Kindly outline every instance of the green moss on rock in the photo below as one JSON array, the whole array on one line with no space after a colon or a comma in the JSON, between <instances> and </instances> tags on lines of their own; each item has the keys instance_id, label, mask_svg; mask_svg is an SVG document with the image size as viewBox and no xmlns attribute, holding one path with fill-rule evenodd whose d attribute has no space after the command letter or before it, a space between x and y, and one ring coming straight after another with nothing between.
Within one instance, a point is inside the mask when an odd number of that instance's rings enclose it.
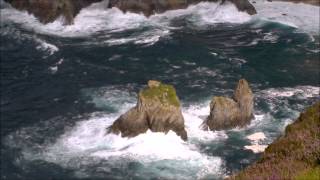
<instances>
[{"instance_id":1,"label":"green moss on rock","mask_svg":"<svg viewBox=\"0 0 320 180\"><path fill-rule=\"evenodd\" d=\"M164 84L158 81L150 80L148 83L148 87L140 91L139 94L137 105L118 118L107 130L108 133L113 133L117 134L121 133L122 137L133 137L150 130L153 132L159 132L168 133L169 131L173 131L185 141L187 140L187 133L185 129L184 123L184 119L181 110L179 100L176 94L176 92L173 86Z\"/></svg>"},{"instance_id":2,"label":"green moss on rock","mask_svg":"<svg viewBox=\"0 0 320 180\"><path fill-rule=\"evenodd\" d=\"M180 105L178 97L176 94L175 88L171 85L163 84L164 83L160 83L156 86L149 86L141 91L140 90L139 96L144 99L149 100L158 100L164 105L172 105L178 107L180 107Z\"/></svg>"}]
</instances>

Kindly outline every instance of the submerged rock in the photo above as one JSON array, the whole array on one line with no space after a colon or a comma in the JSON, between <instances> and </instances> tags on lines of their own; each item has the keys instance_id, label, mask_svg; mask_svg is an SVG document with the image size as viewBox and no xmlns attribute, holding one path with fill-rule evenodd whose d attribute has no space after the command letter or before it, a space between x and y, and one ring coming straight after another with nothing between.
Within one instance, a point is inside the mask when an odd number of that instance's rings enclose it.
<instances>
[{"instance_id":1,"label":"submerged rock","mask_svg":"<svg viewBox=\"0 0 320 180\"><path fill-rule=\"evenodd\" d=\"M138 95L138 100L137 105L121 116L108 128L108 132L117 134L121 133L122 137L133 137L145 132L149 129L154 132L162 132L167 133L171 130L173 131L184 140L187 140L187 133L185 129L184 123L184 119L180 107L180 103L175 90L173 86L161 83L157 81L148 81L148 87L140 91Z\"/></svg>"},{"instance_id":2,"label":"submerged rock","mask_svg":"<svg viewBox=\"0 0 320 180\"><path fill-rule=\"evenodd\" d=\"M213 98L210 104L210 114L207 118L203 125L204 129L217 130L229 129L236 127L242 127L250 123L250 122L253 117L253 103L254 97L248 83L245 79L240 79L235 90L233 99L226 97L213 97Z\"/></svg>"},{"instance_id":3,"label":"submerged rock","mask_svg":"<svg viewBox=\"0 0 320 180\"><path fill-rule=\"evenodd\" d=\"M93 3L104 1L102 0L4 0L9 3L14 7L20 10L25 10L34 15L38 18L40 22L45 23L53 22L55 20L59 17L63 17L65 20L65 24L72 24L75 16L79 13L81 9L86 7ZM161 13L168 10L172 10L186 8L190 5L205 1L214 2L220 2L217 0L110 0L104 2L107 2L100 5L103 6L107 6L104 8L111 8L115 7L125 12L129 11L136 13L142 13L147 16L157 13ZM228 2L234 3L239 10L246 12L251 15L256 13L254 6L247 0L223 0L221 4Z\"/></svg>"}]
</instances>

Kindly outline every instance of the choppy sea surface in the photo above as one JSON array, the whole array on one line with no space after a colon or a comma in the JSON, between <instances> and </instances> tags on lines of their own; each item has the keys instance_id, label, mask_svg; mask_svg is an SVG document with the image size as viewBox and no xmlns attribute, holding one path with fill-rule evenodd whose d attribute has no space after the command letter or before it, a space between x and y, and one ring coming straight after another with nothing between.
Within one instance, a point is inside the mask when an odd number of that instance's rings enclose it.
<instances>
[{"instance_id":1,"label":"choppy sea surface","mask_svg":"<svg viewBox=\"0 0 320 180\"><path fill-rule=\"evenodd\" d=\"M254 152L251 147L265 147L283 133L285 127L292 122L307 107L319 99L319 7L309 5L257 0L254 5L258 11L258 15L250 16L237 10L232 4L220 5L216 3L201 3L182 10L169 11L163 14L157 14L147 18L142 15L130 13L125 14L117 9L106 9L104 2L91 5L80 12L73 25L64 26L61 19L46 25L41 24L34 16L15 10L1 0L0 48L1 58L1 179L8 179L165 179L220 179L242 169L258 159L262 151ZM174 85L180 98L189 140L184 142L172 132L166 134L149 132L130 139L120 137L116 135L106 134L105 129L112 124L115 119L135 105L137 92L151 79L156 79ZM201 130L199 126L209 113L209 103L213 96L231 96L239 78L247 78L255 95L255 118L248 127L222 131L210 132Z\"/></svg>"}]
</instances>

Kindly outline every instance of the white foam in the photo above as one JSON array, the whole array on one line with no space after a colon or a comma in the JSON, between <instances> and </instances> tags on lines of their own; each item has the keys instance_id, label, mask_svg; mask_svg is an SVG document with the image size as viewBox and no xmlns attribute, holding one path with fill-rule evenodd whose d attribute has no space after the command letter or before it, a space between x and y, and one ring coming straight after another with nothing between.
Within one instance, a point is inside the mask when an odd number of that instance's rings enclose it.
<instances>
[{"instance_id":1,"label":"white foam","mask_svg":"<svg viewBox=\"0 0 320 180\"><path fill-rule=\"evenodd\" d=\"M106 40L105 43L109 44L110 45L120 45L128 43L141 44L152 45L158 41L159 41L160 38L163 37L170 35L170 32L167 30L160 30L156 29L154 30L148 31L139 35L132 35L128 37L124 38L114 38Z\"/></svg>"},{"instance_id":2,"label":"white foam","mask_svg":"<svg viewBox=\"0 0 320 180\"><path fill-rule=\"evenodd\" d=\"M185 125L188 133L189 139L193 139L204 142L208 142L212 141L223 140L227 139L228 137L225 132L226 131L212 131L204 130L202 126L203 122L210 112L209 103L209 101L206 101L205 103L197 105L192 105L184 109L183 110L183 114L185 121Z\"/></svg>"},{"instance_id":3,"label":"white foam","mask_svg":"<svg viewBox=\"0 0 320 180\"><path fill-rule=\"evenodd\" d=\"M37 46L36 45L36 49L44 51L49 53L49 55L53 55L55 52L59 51L59 48L56 46L45 41L41 39L37 38L36 41L37 42L40 44Z\"/></svg>"},{"instance_id":4,"label":"white foam","mask_svg":"<svg viewBox=\"0 0 320 180\"><path fill-rule=\"evenodd\" d=\"M52 74L55 74L58 70L58 66L50 66L49 69Z\"/></svg>"},{"instance_id":5,"label":"white foam","mask_svg":"<svg viewBox=\"0 0 320 180\"><path fill-rule=\"evenodd\" d=\"M296 86L298 87L290 88L272 88L261 91L261 94L266 96L274 98L277 97L291 97L295 95L299 95L303 97L303 98L318 97L318 96L320 93L320 87L310 86Z\"/></svg>"},{"instance_id":6,"label":"white foam","mask_svg":"<svg viewBox=\"0 0 320 180\"><path fill-rule=\"evenodd\" d=\"M230 3L225 3L224 5L220 5L220 3L211 3L205 2L190 6L186 9L172 10L161 14L157 14L147 18L141 14L131 13L130 12L124 13L117 8L107 9L105 4L106 2L96 3L86 8L82 9L80 13L74 18L74 24L67 26L64 25L63 18L60 18L53 22L45 25L41 24L34 16L22 11L18 11L12 8L1 9L1 22L4 23L12 22L20 24L25 28L43 34L47 34L65 37L86 37L95 34L101 34L102 31L105 40L103 40L98 43L106 43L110 45L117 45L126 43L145 44L151 45L160 40L159 39L170 35L171 30L180 27L172 27L170 22L178 18L185 18L195 27L199 27L217 23L242 23L250 20L250 16L248 14L238 11L234 5ZM139 31L128 36L115 39L110 39L110 34L136 29L139 29Z\"/></svg>"},{"instance_id":7,"label":"white foam","mask_svg":"<svg viewBox=\"0 0 320 180\"><path fill-rule=\"evenodd\" d=\"M93 117L88 120L79 122L71 131L67 132L58 139L57 142L47 147L41 157L50 162L57 163L64 167L73 166L71 167L77 166L77 163L72 161L74 158L86 156L87 157L100 158L108 160L126 158L144 163L156 163L165 160L183 161L192 171L196 170L197 177L201 177L210 174L221 174L221 169L224 162L218 157L210 156L200 153L200 150L194 145L184 141L172 131L167 134L148 131L133 138L123 138L119 135L110 134L106 134L106 128L111 125L113 121L117 118L118 114L114 115L106 115L102 117ZM24 155L33 156L30 154L26 154Z\"/></svg>"},{"instance_id":8,"label":"white foam","mask_svg":"<svg viewBox=\"0 0 320 180\"><path fill-rule=\"evenodd\" d=\"M245 149L251 150L255 153L259 153L264 152L264 151L267 147L267 145L263 145L255 144L253 145L249 145L245 146L244 145Z\"/></svg>"},{"instance_id":9,"label":"white foam","mask_svg":"<svg viewBox=\"0 0 320 180\"><path fill-rule=\"evenodd\" d=\"M261 145L260 142L261 141L265 139L266 139L266 137L264 133L262 132L258 132L247 136L246 138L250 140L252 143L252 145L247 145L243 147L246 149L251 150L255 153L259 153L264 151L267 146L268 145Z\"/></svg>"},{"instance_id":10,"label":"white foam","mask_svg":"<svg viewBox=\"0 0 320 180\"><path fill-rule=\"evenodd\" d=\"M258 132L247 136L247 140L248 139L252 141L257 142L266 138L265 134L262 132Z\"/></svg>"},{"instance_id":11,"label":"white foam","mask_svg":"<svg viewBox=\"0 0 320 180\"><path fill-rule=\"evenodd\" d=\"M220 23L243 23L248 21L252 18L246 13L238 11L234 4L230 3L225 3L222 5L219 3L202 2L195 5L191 5L186 9L172 10L161 14L157 14L149 18L158 22L166 22L165 19L174 19L183 16L192 15L187 19L194 24L192 25L200 26L213 24Z\"/></svg>"},{"instance_id":12,"label":"white foam","mask_svg":"<svg viewBox=\"0 0 320 180\"><path fill-rule=\"evenodd\" d=\"M285 24L291 26L302 29L304 31L311 33L315 35L319 35L320 20L320 16L319 11L320 11L320 7L301 3L298 4L290 2L286 2L274 1L270 2L266 0L256 0L256 3L253 4L255 7L258 13L256 17Z\"/></svg>"}]
</instances>

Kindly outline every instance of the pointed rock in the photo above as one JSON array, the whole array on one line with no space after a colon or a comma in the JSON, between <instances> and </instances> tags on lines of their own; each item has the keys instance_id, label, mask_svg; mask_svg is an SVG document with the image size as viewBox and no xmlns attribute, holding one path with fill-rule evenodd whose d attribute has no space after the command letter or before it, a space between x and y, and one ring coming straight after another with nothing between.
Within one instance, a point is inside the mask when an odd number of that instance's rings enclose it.
<instances>
[{"instance_id":1,"label":"pointed rock","mask_svg":"<svg viewBox=\"0 0 320 180\"><path fill-rule=\"evenodd\" d=\"M236 88L233 99L238 103L240 110L240 118L244 120L241 121L246 121L247 119L251 119L253 116L254 98L254 96L249 86L248 82L244 79L240 79Z\"/></svg>"},{"instance_id":2,"label":"pointed rock","mask_svg":"<svg viewBox=\"0 0 320 180\"><path fill-rule=\"evenodd\" d=\"M210 114L206 120L203 126L204 129L217 130L221 130L228 129L236 127L242 127L250 123L250 122L253 117L253 103L254 97L248 83L245 79L240 79L235 90L233 99L225 97L213 97L210 106Z\"/></svg>"}]
</instances>

